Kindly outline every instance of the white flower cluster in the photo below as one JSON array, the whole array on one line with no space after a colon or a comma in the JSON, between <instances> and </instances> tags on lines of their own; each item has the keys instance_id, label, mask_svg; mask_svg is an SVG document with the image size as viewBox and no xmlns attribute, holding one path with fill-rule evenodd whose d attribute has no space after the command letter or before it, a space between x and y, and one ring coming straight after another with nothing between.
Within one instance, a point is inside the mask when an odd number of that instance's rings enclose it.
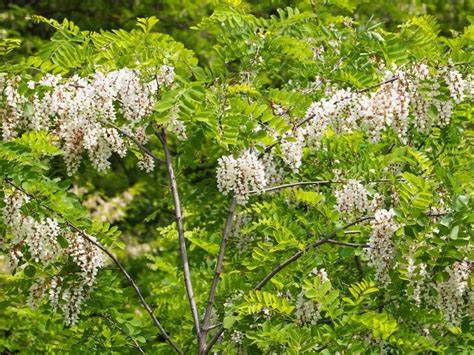
<instances>
[{"instance_id":1,"label":"white flower cluster","mask_svg":"<svg viewBox=\"0 0 474 355\"><path fill-rule=\"evenodd\" d=\"M350 90L342 89L336 91L329 99L325 98L311 104L305 115L304 120L308 120L308 123L306 127L306 132L308 136L308 143L313 146L318 146L320 141L328 127L332 124L337 125L338 118L348 105L354 95ZM355 117L350 117L346 122L355 121ZM349 126L348 122L345 126Z\"/></svg>"},{"instance_id":2,"label":"white flower cluster","mask_svg":"<svg viewBox=\"0 0 474 355\"><path fill-rule=\"evenodd\" d=\"M65 302L60 305L63 312L65 322L66 326L70 326L74 325L78 322L81 309L83 301L86 299L88 291L84 289L84 285L80 282L79 284L71 287L63 291L61 299Z\"/></svg>"},{"instance_id":3,"label":"white flower cluster","mask_svg":"<svg viewBox=\"0 0 474 355\"><path fill-rule=\"evenodd\" d=\"M176 134L177 138L181 140L186 140L187 138L186 127L183 122L178 119L177 115L176 108L171 109L171 118L169 122L167 124L167 129L172 132Z\"/></svg>"},{"instance_id":4,"label":"white flower cluster","mask_svg":"<svg viewBox=\"0 0 474 355\"><path fill-rule=\"evenodd\" d=\"M372 232L369 241L369 247L367 251L368 256L371 263L375 268L376 274L376 279L383 284L390 284L390 279L388 273L392 264L395 252L395 246L392 240L392 236L400 226L394 222L394 211L382 209L376 212L372 223Z\"/></svg>"},{"instance_id":5,"label":"white flower cluster","mask_svg":"<svg viewBox=\"0 0 474 355\"><path fill-rule=\"evenodd\" d=\"M90 287L94 284L98 270L102 267L104 261L100 250L78 233L71 233L67 236L68 244L66 251L80 268L84 284ZM95 237L87 236L91 239L95 241Z\"/></svg>"},{"instance_id":6,"label":"white flower cluster","mask_svg":"<svg viewBox=\"0 0 474 355\"><path fill-rule=\"evenodd\" d=\"M296 312L296 316L300 324L310 324L315 325L321 318L321 305L310 299L309 300L305 298L305 291L304 289L298 294L297 299ZM320 280L319 284L321 287L324 283L329 281L328 276L324 268L319 270L316 268L311 271L314 276L319 276Z\"/></svg>"},{"instance_id":7,"label":"white flower cluster","mask_svg":"<svg viewBox=\"0 0 474 355\"><path fill-rule=\"evenodd\" d=\"M262 191L266 187L267 181L265 175L265 170L262 162L255 153L246 150L240 157L236 159L231 155L222 157L218 160L217 177L218 189L225 195L233 193L236 199L239 204L244 204L248 201L249 195L251 191L258 192Z\"/></svg>"},{"instance_id":8,"label":"white flower cluster","mask_svg":"<svg viewBox=\"0 0 474 355\"><path fill-rule=\"evenodd\" d=\"M158 85L160 86L165 85L170 85L173 83L175 75L174 67L167 65L162 65L157 76Z\"/></svg>"},{"instance_id":9,"label":"white flower cluster","mask_svg":"<svg viewBox=\"0 0 474 355\"><path fill-rule=\"evenodd\" d=\"M17 268L23 260L22 248L26 246L34 261L41 263L45 268L54 262L63 261L71 257L74 262L81 270L81 278L73 285L63 285L63 280L59 277L54 277L49 281L39 277L30 289L28 303L32 308L36 308L42 302L47 292L54 310L58 307L60 298L71 303L61 304L65 319L66 325L72 325L77 322L80 311L80 306L87 292L94 284L98 270L103 264L103 257L100 251L96 246L84 239L81 235L67 231L61 228L57 220L49 218L43 218L38 221L32 217L25 214L22 210L29 202L29 197L18 190L5 196L3 212L4 222L12 236L10 243L10 262L13 268ZM61 248L57 240L60 236L64 237L68 243L67 248Z\"/></svg>"},{"instance_id":10,"label":"white flower cluster","mask_svg":"<svg viewBox=\"0 0 474 355\"><path fill-rule=\"evenodd\" d=\"M48 218L37 221L32 217L24 215L20 207L29 202L29 198L23 194L17 193L13 193L6 196L5 201L5 206L3 210L4 221L5 225L9 228L13 238L11 242L12 246L10 253L10 262L12 267L18 267L19 259L22 255L20 250L21 246L26 244L34 261L42 264L46 266L56 259L60 249L57 239L60 233L60 227L56 220Z\"/></svg>"},{"instance_id":11,"label":"white flower cluster","mask_svg":"<svg viewBox=\"0 0 474 355\"><path fill-rule=\"evenodd\" d=\"M236 345L241 345L243 341L244 337L244 335L242 332L235 330L237 331L233 331L230 337L231 342L235 344Z\"/></svg>"},{"instance_id":12,"label":"white flower cluster","mask_svg":"<svg viewBox=\"0 0 474 355\"><path fill-rule=\"evenodd\" d=\"M36 310L40 305L45 296L45 293L47 286L45 279L42 278L37 280L30 286L27 302L28 305L31 309Z\"/></svg>"},{"instance_id":13,"label":"white flower cluster","mask_svg":"<svg viewBox=\"0 0 474 355\"><path fill-rule=\"evenodd\" d=\"M452 267L447 267L446 270L449 275L449 280L437 283L438 301L438 308L442 313L445 319L450 325L459 326L460 322L464 315L466 304L463 297L469 293L469 279L471 267L472 266L471 262L465 260L461 262L455 262Z\"/></svg>"},{"instance_id":14,"label":"white flower cluster","mask_svg":"<svg viewBox=\"0 0 474 355\"><path fill-rule=\"evenodd\" d=\"M335 194L337 201L336 208L340 213L347 214L360 214L364 212L369 208L368 193L365 187L358 180L351 179L344 185L339 189L335 190Z\"/></svg>"},{"instance_id":15,"label":"white flower cluster","mask_svg":"<svg viewBox=\"0 0 474 355\"><path fill-rule=\"evenodd\" d=\"M426 291L428 286L426 282L428 277L427 266L424 262L416 265L413 256L408 257L407 276L409 280L409 284L412 289L412 294L408 294L408 298L412 299L418 308L422 305L422 298Z\"/></svg>"},{"instance_id":16,"label":"white flower cluster","mask_svg":"<svg viewBox=\"0 0 474 355\"><path fill-rule=\"evenodd\" d=\"M434 76L430 76L427 65L421 64L413 67L405 72L400 70L386 71L385 78L388 82L380 86L376 91L369 93L362 91L355 92L348 89L335 90L329 98L324 98L310 105L304 118L309 122L306 127L307 141L313 145L317 146L325 131L330 127L337 133L349 133L354 130L366 130L373 140L378 141L384 128L391 127L403 143L405 141L410 121L410 106L411 108L413 125L421 131L427 131L433 123L444 127L450 122L451 112L454 103L459 103L465 99L465 93L469 88L470 81L464 80L459 72L450 68L442 70ZM441 99L442 94L440 88L443 81L447 85L451 96L450 100ZM437 112L437 119L434 123L429 113L432 106ZM392 77L397 79L389 81Z\"/></svg>"},{"instance_id":17,"label":"white flower cluster","mask_svg":"<svg viewBox=\"0 0 474 355\"><path fill-rule=\"evenodd\" d=\"M465 98L465 92L467 88L467 84L459 71L453 69L451 70L446 70L445 75L445 80L449 90L451 97L454 101L457 104L461 103Z\"/></svg>"},{"instance_id":18,"label":"white flower cluster","mask_svg":"<svg viewBox=\"0 0 474 355\"><path fill-rule=\"evenodd\" d=\"M290 140L285 140L284 138L281 144L282 158L285 163L290 167L293 172L297 173L302 163L303 154L303 150L305 143L304 132L302 128L298 128L291 136Z\"/></svg>"},{"instance_id":19,"label":"white flower cluster","mask_svg":"<svg viewBox=\"0 0 474 355\"><path fill-rule=\"evenodd\" d=\"M174 77L173 67L163 66L157 79L144 84L136 70L125 68L106 73L98 71L87 77L83 78L76 75L64 79L60 76L47 74L39 82L29 81L28 88L37 91L28 97L19 93L20 78L14 77L5 83L3 93L3 104L0 109L0 113L4 118L2 124L3 138L7 140L15 138L19 129L46 130L55 134L60 138L69 175L74 173L79 168L83 151L87 152L92 163L99 172L109 168L109 158L113 152L122 157L126 154L127 146L116 130L107 126L107 122L113 123L120 116L126 120L128 126L122 128L133 135L133 129L142 128L142 120L151 113L155 102L155 93L159 85L169 85ZM144 166L147 170L151 170L151 164L145 161Z\"/></svg>"},{"instance_id":20,"label":"white flower cluster","mask_svg":"<svg viewBox=\"0 0 474 355\"><path fill-rule=\"evenodd\" d=\"M278 165L274 157L271 153L266 153L261 159L262 163L264 166L265 174L267 182L267 185L271 186L279 184L283 182L285 173L283 168Z\"/></svg>"},{"instance_id":21,"label":"white flower cluster","mask_svg":"<svg viewBox=\"0 0 474 355\"><path fill-rule=\"evenodd\" d=\"M56 310L58 306L61 293L61 288L62 278L60 277L53 277L51 280L49 292L49 299L54 311L56 311Z\"/></svg>"},{"instance_id":22,"label":"white flower cluster","mask_svg":"<svg viewBox=\"0 0 474 355\"><path fill-rule=\"evenodd\" d=\"M401 71L397 71L395 74L398 80L386 85L382 85L378 90L371 94L369 98L361 101L366 101L365 104L359 107L361 114L360 116L367 126L369 133L374 141L378 141L381 135L381 131L386 127L391 127L397 135L400 140L404 141L408 130L408 123L409 105L410 101L406 83L405 74ZM391 77L391 72L386 78Z\"/></svg>"},{"instance_id":23,"label":"white flower cluster","mask_svg":"<svg viewBox=\"0 0 474 355\"><path fill-rule=\"evenodd\" d=\"M369 202L368 209L369 214L374 214L375 212L383 207L385 203L385 199L383 195L378 193L374 193L373 197L372 195L372 200Z\"/></svg>"}]
</instances>

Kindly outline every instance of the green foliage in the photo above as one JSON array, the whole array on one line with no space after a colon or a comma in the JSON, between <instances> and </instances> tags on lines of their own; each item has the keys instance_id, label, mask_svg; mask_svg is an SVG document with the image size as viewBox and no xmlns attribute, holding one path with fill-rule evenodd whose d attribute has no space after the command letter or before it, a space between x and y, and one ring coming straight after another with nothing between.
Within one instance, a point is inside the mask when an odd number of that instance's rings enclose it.
<instances>
[{"instance_id":1,"label":"green foliage","mask_svg":"<svg viewBox=\"0 0 474 355\"><path fill-rule=\"evenodd\" d=\"M16 138L0 141L0 206L4 214L5 197L20 188L33 200L21 210L33 219L56 218L63 228L77 228L92 236L120 260L171 337L186 354L197 352L197 341L183 278L174 201L170 188L164 152L154 130L166 132L179 191L189 263L199 316L203 318L213 277L219 280L207 341L222 327L226 332L211 351L226 353L381 353L468 353L473 347L472 320L463 307L458 324L452 325L440 309L438 285L450 279L449 267L465 261L472 269L473 171L471 140L473 125L472 95L452 107L451 121L445 125L434 124L425 131L416 130L411 110L405 140L401 140L394 124L381 132L380 140L373 142L370 131L344 131L335 125L324 130L318 143L305 145L301 167L293 169L283 163L288 156L283 144L298 142L294 135L312 103L331 98L335 87L371 93L379 89L392 65L404 70L423 62L432 74L455 68L464 77L472 74L474 29L468 1L454 9L451 2L431 1L424 10L418 1L402 1L398 7L383 1L187 1L118 1L112 12L109 2L87 3L96 20L84 13L84 4L59 1L39 1L35 6L0 8L10 21L21 18L0 41L0 82L2 126L12 114L6 107L6 80L18 80L19 93L26 99L16 107L33 117L34 100L50 93L49 87L28 85L50 72L66 78L126 68L135 70L144 84L155 81L163 65L174 67L174 83L157 88L151 113L139 122L127 122L117 101L115 125L123 129L141 127L149 137L144 144L158 158L154 172L144 173L135 162L147 154L122 135L131 153L123 157L113 154L109 171L97 172L85 156L77 173L69 177L64 162L64 137L58 127L47 132L25 124L15 129ZM34 259L26 246L22 245L23 265L8 267L8 244L15 238L1 217L0 226L0 298L0 352L69 353L170 353L171 349L140 304L132 287L111 262L100 270L76 326L66 327L62 314L54 311L45 297L35 312L26 306L31 287L38 278L64 277L66 284L81 272L71 260L61 260L46 267ZM248 148L260 156L271 150L278 174L286 177L269 182L267 187L298 182L321 182L250 195L248 205L235 207L221 271L215 270L231 198L219 192L216 182L216 167L221 156L237 157ZM393 208L398 229L389 241L394 244L388 284L376 280L376 267L365 251L371 237L374 210ZM368 190L369 210L348 215L338 211L336 192L349 179L359 180ZM442 105L450 101L448 85L440 79L437 98ZM66 2L78 7L69 19L60 19ZM434 123L442 113L433 104L427 110ZM186 128L186 139L171 128L178 121ZM434 84L426 79L424 95L428 97ZM258 285L272 272L276 273L261 289ZM67 238L57 238L62 249L68 248ZM425 292L421 303L415 303L416 292ZM464 287L472 289L472 275ZM362 216L369 219L347 225ZM465 293L462 307L469 306Z\"/></svg>"}]
</instances>

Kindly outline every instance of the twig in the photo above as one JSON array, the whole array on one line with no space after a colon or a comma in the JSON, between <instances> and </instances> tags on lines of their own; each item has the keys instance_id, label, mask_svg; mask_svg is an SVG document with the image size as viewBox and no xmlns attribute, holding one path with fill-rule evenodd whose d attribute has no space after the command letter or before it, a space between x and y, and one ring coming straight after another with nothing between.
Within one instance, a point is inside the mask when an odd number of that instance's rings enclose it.
<instances>
[{"instance_id":1,"label":"twig","mask_svg":"<svg viewBox=\"0 0 474 355\"><path fill-rule=\"evenodd\" d=\"M315 248L326 243L339 244L343 245L347 245L349 243L340 242L333 239L336 235L338 231L333 231L322 239L316 242L310 244L303 249L299 251L272 270L254 289L259 290L265 286L271 279L283 269L290 264L297 260L307 252L311 249ZM356 224L369 220L373 219L375 217L363 217L341 228L346 229Z\"/></svg>"},{"instance_id":2,"label":"twig","mask_svg":"<svg viewBox=\"0 0 474 355\"><path fill-rule=\"evenodd\" d=\"M359 234L362 232L359 230L352 230L348 231L345 231L344 234Z\"/></svg>"},{"instance_id":3,"label":"twig","mask_svg":"<svg viewBox=\"0 0 474 355\"><path fill-rule=\"evenodd\" d=\"M271 271L254 289L259 290L263 288L273 277L290 264L297 260L301 257L307 252L311 249L313 249L328 242L330 236L313 243L305 247L304 249L297 252L292 256L280 264ZM333 234L330 235L333 236ZM335 232L334 235L335 237Z\"/></svg>"},{"instance_id":4,"label":"twig","mask_svg":"<svg viewBox=\"0 0 474 355\"><path fill-rule=\"evenodd\" d=\"M172 192L175 212L175 216L178 230L179 240L179 248L183 269L183 273L186 291L195 327L196 334L199 345L201 340L201 333L199 317L196 303L192 284L186 246L186 241L184 233L183 220L180 199L175 175L171 159L171 156L166 139L166 132L162 129L160 133L155 129L155 133L163 146L170 183L170 187Z\"/></svg>"},{"instance_id":5,"label":"twig","mask_svg":"<svg viewBox=\"0 0 474 355\"><path fill-rule=\"evenodd\" d=\"M297 182L279 185L263 189L262 191L253 190L248 193L253 194L265 192L269 192L286 188L290 188L299 186L318 185L320 186L325 185L338 184L345 183L345 181L327 180L323 180L319 181L307 181ZM367 183L386 183L393 182L389 179L379 179L381 180L376 180L370 181Z\"/></svg>"},{"instance_id":6,"label":"twig","mask_svg":"<svg viewBox=\"0 0 474 355\"><path fill-rule=\"evenodd\" d=\"M349 246L362 246L359 244L349 243L345 243L337 241L333 239L337 235L337 231L333 231L327 235L322 239L307 246L304 249L297 252L283 262L278 265L258 284L254 288L254 290L260 290L277 274L286 267L297 260L310 250L327 243L339 244L343 245L354 244ZM209 342L203 354L207 354L212 348L222 334L225 329L221 326L213 337ZM354 225L361 223L365 221L374 219L374 217L368 216L358 219L342 227L343 230L349 228Z\"/></svg>"},{"instance_id":7,"label":"twig","mask_svg":"<svg viewBox=\"0 0 474 355\"><path fill-rule=\"evenodd\" d=\"M160 163L163 164L165 163L162 159L158 157L145 146L139 142L136 138L126 132L119 127L110 122L100 121L103 123L113 128L126 137L131 140L145 153L151 157L151 158Z\"/></svg>"},{"instance_id":8,"label":"twig","mask_svg":"<svg viewBox=\"0 0 474 355\"><path fill-rule=\"evenodd\" d=\"M209 329L209 323L211 315L218 283L219 281L222 270L225 252L226 245L228 237L231 231L232 222L235 212L237 202L235 198L233 198L229 208L229 210L225 224L219 252L214 276L209 294L207 305L203 322L202 326L201 341L201 345L200 352L205 351L206 345L207 336Z\"/></svg>"},{"instance_id":9,"label":"twig","mask_svg":"<svg viewBox=\"0 0 474 355\"><path fill-rule=\"evenodd\" d=\"M149 314L155 324L159 329L165 339L175 350L178 354L184 354L174 341L170 337L145 300L139 288L132 277L128 273L122 265L116 256L103 246L80 229L66 219L64 215L48 206L42 204L41 206L53 213L65 221L65 224L70 228L82 236L82 237L101 250L113 261L130 284L134 290L140 302ZM36 200L36 197L26 192L23 188L19 187L10 181L5 180L9 185L22 192L31 198Z\"/></svg>"},{"instance_id":10,"label":"twig","mask_svg":"<svg viewBox=\"0 0 474 355\"><path fill-rule=\"evenodd\" d=\"M327 241L329 244L333 244L350 247L361 248L368 248L369 246L369 244L362 244L349 242L345 242L332 239L328 239Z\"/></svg>"},{"instance_id":11,"label":"twig","mask_svg":"<svg viewBox=\"0 0 474 355\"><path fill-rule=\"evenodd\" d=\"M117 329L122 333L127 336L133 341L134 345L137 349L142 355L145 355L145 352L141 347L137 341L133 336L129 335L112 319L106 314L102 315L98 315L101 316L107 320Z\"/></svg>"}]
</instances>

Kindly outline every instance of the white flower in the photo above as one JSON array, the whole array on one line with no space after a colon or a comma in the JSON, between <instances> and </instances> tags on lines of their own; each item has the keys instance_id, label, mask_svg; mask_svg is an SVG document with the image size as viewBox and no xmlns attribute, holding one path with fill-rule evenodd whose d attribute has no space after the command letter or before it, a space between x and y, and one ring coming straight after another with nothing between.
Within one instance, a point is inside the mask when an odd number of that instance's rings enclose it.
<instances>
[{"instance_id":1,"label":"white flower","mask_svg":"<svg viewBox=\"0 0 474 355\"><path fill-rule=\"evenodd\" d=\"M449 279L445 281L437 283L438 300L437 305L438 308L442 313L446 321L453 326L459 326L463 315L464 317L466 304L463 297L468 293L468 285L470 273L470 262L466 260L460 262L455 262L453 266L445 268L449 275Z\"/></svg>"},{"instance_id":2,"label":"white flower","mask_svg":"<svg viewBox=\"0 0 474 355\"><path fill-rule=\"evenodd\" d=\"M348 214L360 214L366 211L369 207L368 200L368 193L365 187L357 180L351 179L344 185L339 189L335 191L335 194L337 201L336 209L341 213Z\"/></svg>"},{"instance_id":3,"label":"white flower","mask_svg":"<svg viewBox=\"0 0 474 355\"><path fill-rule=\"evenodd\" d=\"M293 136L289 135L283 138L291 137L292 140L284 140L281 144L282 158L285 163L291 168L293 172L297 173L300 167L301 167L303 154L303 149L305 144L304 133L304 129L298 128L294 133L293 131Z\"/></svg>"},{"instance_id":4,"label":"white flower","mask_svg":"<svg viewBox=\"0 0 474 355\"><path fill-rule=\"evenodd\" d=\"M246 151L237 159L230 155L221 157L218 161L217 176L218 189L224 194L234 193L236 199L239 204L243 204L247 203L251 191L252 192L261 192L267 185L265 174L264 165L253 152Z\"/></svg>"},{"instance_id":5,"label":"white flower","mask_svg":"<svg viewBox=\"0 0 474 355\"><path fill-rule=\"evenodd\" d=\"M367 253L370 261L375 268L376 274L376 278L380 283L389 284L390 280L388 273L391 267L395 253L395 246L392 240L393 235L400 226L396 224L393 217L395 215L393 210L380 209L375 214L372 223L372 232L369 241L369 246Z\"/></svg>"}]
</instances>

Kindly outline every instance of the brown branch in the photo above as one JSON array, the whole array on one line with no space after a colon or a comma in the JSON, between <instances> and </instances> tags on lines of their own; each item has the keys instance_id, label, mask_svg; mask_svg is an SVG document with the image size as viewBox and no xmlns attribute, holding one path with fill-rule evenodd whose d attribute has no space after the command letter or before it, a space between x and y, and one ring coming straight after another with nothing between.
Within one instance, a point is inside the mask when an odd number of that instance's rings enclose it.
<instances>
[{"instance_id":1,"label":"brown branch","mask_svg":"<svg viewBox=\"0 0 474 355\"><path fill-rule=\"evenodd\" d=\"M228 236L230 235L233 217L234 217L236 208L237 202L235 198L233 198L229 208L229 210L225 224L219 252L214 276L208 298L207 307L206 307L204 319L202 325L201 342L200 353L204 352L206 348L206 344L207 336L209 329L209 323L215 298L217 287L220 277L222 271L225 252Z\"/></svg>"},{"instance_id":2,"label":"brown branch","mask_svg":"<svg viewBox=\"0 0 474 355\"><path fill-rule=\"evenodd\" d=\"M333 180L334 181L328 180L323 180L319 181L307 181L297 182L279 185L267 188L260 191L254 190L250 191L249 194L255 194L274 191L286 188L291 188L301 186L307 186L316 185L321 186L335 184L340 184L345 183L345 181ZM380 179L378 180L368 181L367 184L374 183L388 183L393 182L389 179ZM397 181L405 181L401 179Z\"/></svg>"},{"instance_id":3,"label":"brown branch","mask_svg":"<svg viewBox=\"0 0 474 355\"><path fill-rule=\"evenodd\" d=\"M218 263L212 284L207 307L206 310L205 320L203 323L203 333L200 353L207 354L220 336L223 330L219 330L206 347L205 343L208 330L206 320L206 315L209 317L215 295L215 290L221 270L221 265L218 273L219 261ZM300 182L271 187L264 190L264 192L268 192L290 187L309 185L326 185L337 182L325 181L314 181L312 182ZM300 251L291 258L278 267L282 267L278 270L274 270L275 274L266 276L270 278L267 281L263 280L256 288L257 290L261 283L261 288L277 273L287 265L298 259L302 255L303 251ZM368 88L357 91L357 92L361 93L369 91L375 88L398 80L398 76L372 86ZM278 141L265 148L265 150L259 154L258 159L260 159L267 153L268 153L281 141L282 137L279 137ZM219 257L223 259L225 253L226 241L226 232L224 229L224 235L221 242ZM226 222L226 227L230 229L234 212L231 206ZM300 127L314 117L310 117L296 124L293 129ZM256 193L256 191L251 191L251 193ZM309 250L312 246L308 246ZM202 351L202 346L205 349ZM346 228L350 227L349 224Z\"/></svg>"},{"instance_id":4,"label":"brown branch","mask_svg":"<svg viewBox=\"0 0 474 355\"><path fill-rule=\"evenodd\" d=\"M337 235L337 231L333 231L322 239L316 242L310 244L303 249L297 252L292 256L276 267L253 289L259 290L265 286L271 279L283 269L290 264L297 260L307 252L310 250L315 248L326 243L338 244L342 244L344 242L340 242L333 239ZM363 217L342 227L343 231L344 230L356 224L369 220L373 219L373 217ZM345 242L344 245L348 245Z\"/></svg>"},{"instance_id":5,"label":"brown branch","mask_svg":"<svg viewBox=\"0 0 474 355\"><path fill-rule=\"evenodd\" d=\"M362 244L349 242L345 242L332 239L328 239L327 241L329 244L333 244L350 247L361 248L368 248L369 246L369 244Z\"/></svg>"},{"instance_id":6,"label":"brown branch","mask_svg":"<svg viewBox=\"0 0 474 355\"><path fill-rule=\"evenodd\" d=\"M154 314L152 310L144 298L138 286L132 277L128 273L115 255L80 229L66 219L64 215L48 206L42 204L41 206L62 219L67 226L79 234L85 239L105 253L116 265L120 271L122 273L134 290L140 302L149 314L155 324L159 329L165 339L174 349L178 354L184 354L174 341L170 337L160 322ZM9 185L22 192L31 198L36 200L36 197L26 192L23 188L19 187L10 181L5 180Z\"/></svg>"},{"instance_id":7,"label":"brown branch","mask_svg":"<svg viewBox=\"0 0 474 355\"><path fill-rule=\"evenodd\" d=\"M201 341L201 333L199 317L192 284L187 253L182 214L180 199L175 175L171 159L171 155L169 149L166 138L166 133L163 128L160 133L155 129L155 133L163 146L170 183L170 186L173 197L174 207L179 239L179 247L182 265L183 267L183 273L186 291L195 327L196 334L199 345Z\"/></svg>"},{"instance_id":8,"label":"brown branch","mask_svg":"<svg viewBox=\"0 0 474 355\"><path fill-rule=\"evenodd\" d=\"M132 335L128 335L126 331L125 331L111 318L106 314L102 315L98 315L101 317L107 320L119 331L124 335L128 337L132 340L134 344L133 346L136 347L140 354L145 355L145 353L143 349L141 347L138 342Z\"/></svg>"},{"instance_id":9,"label":"brown branch","mask_svg":"<svg viewBox=\"0 0 474 355\"><path fill-rule=\"evenodd\" d=\"M144 145L139 142L136 138L129 134L119 127L110 122L100 121L104 124L108 125L113 128L126 137L134 142L137 147L141 149L144 153L150 156L151 158L160 163L163 164L165 163L162 159L158 157L152 152Z\"/></svg>"},{"instance_id":10,"label":"brown branch","mask_svg":"<svg viewBox=\"0 0 474 355\"><path fill-rule=\"evenodd\" d=\"M342 245L353 244L349 246L362 246L359 244L349 243L345 243L334 240L337 234L337 230L328 234L322 239L316 242L310 244L303 249L297 252L283 262L278 265L258 284L254 288L254 290L260 290L276 275L282 270L292 263L301 258L304 254L310 250L327 243L340 244ZM218 329L216 333L213 337L209 342L203 353L203 354L207 354L212 348L222 334L224 330L223 326ZM344 230L353 226L368 220L373 220L375 217L368 216L357 219L341 228Z\"/></svg>"}]
</instances>

